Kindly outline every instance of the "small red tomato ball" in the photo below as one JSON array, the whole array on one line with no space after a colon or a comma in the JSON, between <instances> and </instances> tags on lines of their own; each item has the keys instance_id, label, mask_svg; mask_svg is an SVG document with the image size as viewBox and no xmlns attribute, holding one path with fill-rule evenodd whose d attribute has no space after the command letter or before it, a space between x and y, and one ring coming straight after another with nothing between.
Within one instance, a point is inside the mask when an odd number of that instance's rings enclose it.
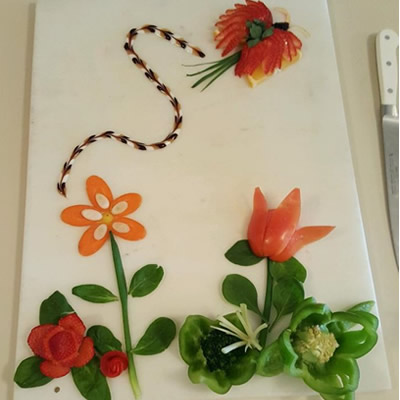
<instances>
[{"instance_id":1,"label":"small red tomato ball","mask_svg":"<svg viewBox=\"0 0 400 400\"><path fill-rule=\"evenodd\" d=\"M109 351L102 356L100 362L100 369L103 375L107 377L112 378L119 376L122 372L128 368L128 360L127 356L124 352L118 351Z\"/></svg>"}]
</instances>

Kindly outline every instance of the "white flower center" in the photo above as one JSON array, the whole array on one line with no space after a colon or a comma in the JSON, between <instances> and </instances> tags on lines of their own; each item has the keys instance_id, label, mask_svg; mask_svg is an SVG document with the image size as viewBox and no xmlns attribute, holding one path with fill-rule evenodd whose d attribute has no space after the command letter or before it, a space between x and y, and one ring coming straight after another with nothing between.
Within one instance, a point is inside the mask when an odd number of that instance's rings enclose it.
<instances>
[{"instance_id":1,"label":"white flower center","mask_svg":"<svg viewBox=\"0 0 400 400\"><path fill-rule=\"evenodd\" d=\"M257 338L260 332L268 326L265 322L259 326L254 331L248 318L247 307L245 304L240 304L240 310L237 311L236 314L243 327L245 331L244 332L232 323L222 316L218 318L219 326L212 326L212 328L219 330L227 334L237 337L239 341L225 347L221 351L226 354L233 350L242 346L245 346L245 352L249 348L254 348L260 351L262 348L259 343Z\"/></svg>"}]
</instances>

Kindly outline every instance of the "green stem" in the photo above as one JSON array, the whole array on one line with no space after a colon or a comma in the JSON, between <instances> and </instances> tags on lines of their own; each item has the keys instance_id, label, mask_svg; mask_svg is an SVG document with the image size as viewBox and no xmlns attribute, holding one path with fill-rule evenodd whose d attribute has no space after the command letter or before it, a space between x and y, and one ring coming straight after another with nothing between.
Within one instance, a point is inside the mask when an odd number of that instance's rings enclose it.
<instances>
[{"instance_id":1,"label":"green stem","mask_svg":"<svg viewBox=\"0 0 400 400\"><path fill-rule=\"evenodd\" d=\"M141 392L138 381L133 356L133 349L132 345L128 314L128 294L126 281L119 248L111 231L110 233L110 237L112 252L118 288L121 306L123 325L125 344L126 352L128 360L128 369L129 379L133 393L136 399L140 398Z\"/></svg>"},{"instance_id":2,"label":"green stem","mask_svg":"<svg viewBox=\"0 0 400 400\"><path fill-rule=\"evenodd\" d=\"M266 267L267 271L266 284L266 292L264 304L263 316L263 320L269 325L270 321L272 305L273 287L273 278L269 266L269 261L266 257ZM260 343L263 347L266 343L267 336L270 329L265 329L267 330L262 331L260 335Z\"/></svg>"},{"instance_id":3,"label":"green stem","mask_svg":"<svg viewBox=\"0 0 400 400\"><path fill-rule=\"evenodd\" d=\"M208 84L201 90L203 91L220 76L239 61L241 55L241 51L239 51L230 56L215 62L212 62L210 67L204 69L195 73L191 74L187 74L187 76L192 76L204 74L209 71L211 71L195 82L192 86L193 89L205 81L209 80Z\"/></svg>"}]
</instances>

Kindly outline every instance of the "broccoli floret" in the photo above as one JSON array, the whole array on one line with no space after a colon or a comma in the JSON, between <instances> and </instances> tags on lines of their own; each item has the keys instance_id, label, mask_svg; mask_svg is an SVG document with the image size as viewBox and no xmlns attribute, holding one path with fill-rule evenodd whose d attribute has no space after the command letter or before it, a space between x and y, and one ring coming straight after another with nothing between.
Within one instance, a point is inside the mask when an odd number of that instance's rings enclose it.
<instances>
[{"instance_id":1,"label":"broccoli floret","mask_svg":"<svg viewBox=\"0 0 400 400\"><path fill-rule=\"evenodd\" d=\"M226 354L222 353L223 348L238 341L237 338L215 329L211 329L207 336L201 340L201 348L206 359L208 369L212 372L219 369L225 371L233 365L245 355L244 347L233 350Z\"/></svg>"}]
</instances>

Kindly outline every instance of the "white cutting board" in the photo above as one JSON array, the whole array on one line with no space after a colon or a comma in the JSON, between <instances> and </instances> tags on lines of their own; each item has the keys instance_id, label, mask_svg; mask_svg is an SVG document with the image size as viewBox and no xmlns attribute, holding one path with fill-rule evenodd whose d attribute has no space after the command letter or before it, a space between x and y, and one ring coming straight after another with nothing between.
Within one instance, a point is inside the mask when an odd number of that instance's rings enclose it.
<instances>
[{"instance_id":1,"label":"white cutting board","mask_svg":"<svg viewBox=\"0 0 400 400\"><path fill-rule=\"evenodd\" d=\"M224 259L224 253L236 240L244 238L251 211L254 186L261 186L271 206L275 207L294 186L302 190L302 225L335 225L336 229L326 238L301 250L296 257L309 269L305 292L337 310L375 297L353 172L327 5L322 0L292 0L270 1L267 5L285 7L291 12L293 23L307 29L312 37L303 40L303 60L252 90L230 70L203 93L190 87L194 80L184 77L188 70L182 64L198 63L198 59L152 35L141 35L135 48L171 89L183 106L184 121L182 135L167 149L154 152L141 152L115 142L103 141L92 145L81 154L74 166L68 185L68 200L55 191L60 169L74 147L87 137L110 129L146 143L161 140L170 130L173 116L170 105L133 65L123 49L126 34L131 28L150 23L165 27L201 48L207 55L206 61L220 59L212 39L213 25L220 14L233 5L233 1L135 0L78 0L60 1L40 1L36 11L32 97L24 250L17 355L17 362L31 355L25 339L37 323L39 304L55 290L63 292L87 326L104 323L122 340L122 327L118 303L98 305L85 302L70 293L72 286L85 283L97 283L117 292L109 245L87 258L78 255L77 244L84 229L64 225L58 217L63 208L76 204L88 204L85 189L86 178L94 174L103 177L116 195L134 191L144 196L142 206L132 217L144 224L149 235L140 242L119 241L128 280L136 269L148 263L162 264L166 272L162 285L151 296L129 301L134 341L139 338L150 321L161 315L172 317L180 327L186 315L199 313L212 317L233 310L222 298L219 289L224 276L230 273L241 273L255 282L261 296L264 290L265 273L263 265L246 268L235 266ZM157 356L137 357L137 369L145 400L178 399L209 399L219 397L200 385L192 385L187 378L187 366L179 359L176 339L167 351ZM309 393L301 381L283 375L275 378L254 378L249 384L233 388L225 398L243 399ZM385 390L390 384L383 342L381 338L375 349L361 361L361 391ZM15 387L15 400L40 399L74 400L81 398L69 375L40 388L25 390ZM131 399L127 376L109 380L114 399ZM62 390L54 394L56 385Z\"/></svg>"}]
</instances>

